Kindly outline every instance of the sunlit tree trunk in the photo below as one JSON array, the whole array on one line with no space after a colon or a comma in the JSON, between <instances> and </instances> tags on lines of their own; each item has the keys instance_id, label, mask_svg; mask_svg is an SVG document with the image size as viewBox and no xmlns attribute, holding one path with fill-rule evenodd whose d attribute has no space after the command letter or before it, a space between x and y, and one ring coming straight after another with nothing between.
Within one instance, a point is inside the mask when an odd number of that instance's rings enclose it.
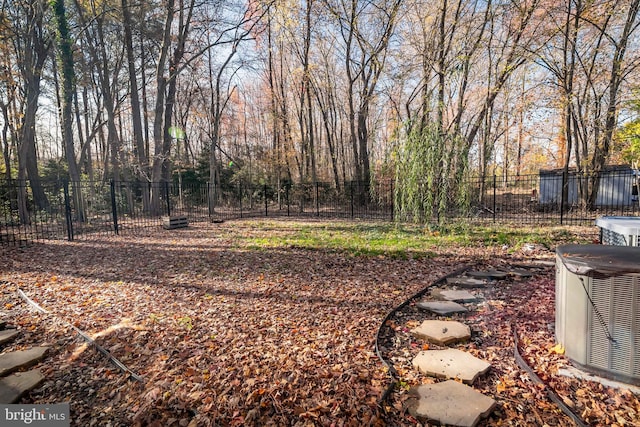
<instances>
[{"instance_id":1,"label":"sunlit tree trunk","mask_svg":"<svg viewBox=\"0 0 640 427\"><path fill-rule=\"evenodd\" d=\"M51 4L53 9L56 22L57 32L57 48L61 70L62 80L61 118L62 124L62 135L64 143L66 158L69 172L69 176L73 186L73 195L75 203L76 213L78 220L84 221L84 208L80 184L80 173L76 159L73 135L73 117L72 110L75 87L74 78L74 64L71 37L67 20L66 11L63 0L52 0Z\"/></svg>"},{"instance_id":2,"label":"sunlit tree trunk","mask_svg":"<svg viewBox=\"0 0 640 427\"><path fill-rule=\"evenodd\" d=\"M20 89L23 99L15 110L18 166L17 177L19 181L18 192L18 210L21 223L26 223L30 221L27 198L27 177L32 191L34 205L38 209L46 209L49 204L40 179L36 153L36 121L41 91L41 81L43 69L51 48L51 39L44 21L44 14L46 10L46 3L38 0L32 0L27 2L15 3L9 2L4 12L10 14L14 17L6 22L8 31L6 41L12 44L12 54L20 71Z\"/></svg>"},{"instance_id":3,"label":"sunlit tree trunk","mask_svg":"<svg viewBox=\"0 0 640 427\"><path fill-rule=\"evenodd\" d=\"M161 184L163 167L169 153L165 151L165 141L169 139L168 130L168 126L164 126L165 98L168 78L165 75L165 69L168 59L169 50L171 45L171 31L173 23L175 10L175 0L168 0L165 6L166 14L160 51L156 66L156 99L154 111L153 132L154 152L151 171L151 181L152 189L150 201L150 211L157 215L161 213L161 206L160 202L162 188Z\"/></svg>"},{"instance_id":4,"label":"sunlit tree trunk","mask_svg":"<svg viewBox=\"0 0 640 427\"><path fill-rule=\"evenodd\" d=\"M143 126L141 114L141 108L133 43L132 24L132 18L128 0L121 0L121 4L123 17L124 35L124 43L126 52L129 77L130 92L129 97L131 108L131 116L134 140L133 145L134 155L138 163L137 167L138 179L143 183L142 190L143 209L147 212L149 211L149 189L146 184L149 180L148 152L143 135Z\"/></svg>"}]
</instances>

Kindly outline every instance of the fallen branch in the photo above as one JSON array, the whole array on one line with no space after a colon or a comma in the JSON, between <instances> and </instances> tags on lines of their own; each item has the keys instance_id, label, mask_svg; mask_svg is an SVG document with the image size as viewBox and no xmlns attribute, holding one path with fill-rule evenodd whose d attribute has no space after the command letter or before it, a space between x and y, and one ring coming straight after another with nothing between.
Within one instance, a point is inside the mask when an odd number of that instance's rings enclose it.
<instances>
[{"instance_id":1,"label":"fallen branch","mask_svg":"<svg viewBox=\"0 0 640 427\"><path fill-rule=\"evenodd\" d=\"M134 372L110 353L108 350L98 344L87 334L72 324L63 320L59 319L54 316L55 319L64 324L70 327L81 337L88 343L96 348L101 353L105 356L117 367L123 372L129 374L130 377L137 381L144 383L144 379L139 375ZM51 313L43 308L34 301L29 298L22 290L18 288L18 292L25 302L26 302L37 311L43 314L48 314L53 316Z\"/></svg>"}]
</instances>

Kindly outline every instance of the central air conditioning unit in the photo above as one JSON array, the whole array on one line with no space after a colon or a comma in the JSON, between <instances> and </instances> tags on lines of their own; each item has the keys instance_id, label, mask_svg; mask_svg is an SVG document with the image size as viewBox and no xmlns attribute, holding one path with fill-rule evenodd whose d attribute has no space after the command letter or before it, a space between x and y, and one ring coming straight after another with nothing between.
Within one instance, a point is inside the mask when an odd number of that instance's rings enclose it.
<instances>
[{"instance_id":1,"label":"central air conditioning unit","mask_svg":"<svg viewBox=\"0 0 640 427\"><path fill-rule=\"evenodd\" d=\"M593 373L619 381L640 385L640 248L627 246L585 245L566 245L558 247L556 257L556 321L555 325L556 341L565 347L565 355L578 366Z\"/></svg>"},{"instance_id":2,"label":"central air conditioning unit","mask_svg":"<svg viewBox=\"0 0 640 427\"><path fill-rule=\"evenodd\" d=\"M600 242L607 245L630 246L640 246L640 217L619 217L601 217L596 220L596 224L600 229Z\"/></svg>"}]
</instances>

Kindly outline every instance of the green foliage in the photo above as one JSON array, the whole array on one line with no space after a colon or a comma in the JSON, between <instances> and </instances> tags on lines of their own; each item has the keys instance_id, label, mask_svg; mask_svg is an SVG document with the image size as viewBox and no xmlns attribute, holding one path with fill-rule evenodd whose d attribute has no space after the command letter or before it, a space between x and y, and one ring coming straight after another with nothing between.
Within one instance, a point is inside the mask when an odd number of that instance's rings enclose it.
<instances>
[{"instance_id":1,"label":"green foliage","mask_svg":"<svg viewBox=\"0 0 640 427\"><path fill-rule=\"evenodd\" d=\"M265 231L265 235L246 237L236 235L240 246L245 245L251 249L259 251L271 248L297 248L311 250L329 250L346 252L354 256L376 257L381 256L399 259L418 259L431 257L438 251L448 247L507 246L512 250L520 249L526 244L536 244L551 248L559 244L570 243L589 243L589 238L579 233L574 233L564 228L553 228L545 227L526 229L521 227L509 226L486 227L463 223L458 223L431 227L405 224L371 223L361 223L355 224L338 222L334 223L277 223L261 222L253 225ZM279 232L271 232L277 228Z\"/></svg>"},{"instance_id":2,"label":"green foliage","mask_svg":"<svg viewBox=\"0 0 640 427\"><path fill-rule=\"evenodd\" d=\"M618 133L617 138L622 144L622 157L624 161L636 166L640 165L640 117L622 127Z\"/></svg>"},{"instance_id":3,"label":"green foliage","mask_svg":"<svg viewBox=\"0 0 640 427\"><path fill-rule=\"evenodd\" d=\"M424 236L419 228L406 227L392 224L359 224L355 225L335 224L296 224L293 229L287 230L287 233L278 233L274 236L254 237L247 242L250 248L257 250L276 247L290 247L314 250L326 249L347 252L355 256L385 256L400 259L431 257L432 253L425 249L425 243Z\"/></svg>"},{"instance_id":4,"label":"green foliage","mask_svg":"<svg viewBox=\"0 0 640 427\"><path fill-rule=\"evenodd\" d=\"M73 46L73 42L70 35L69 27L65 5L63 0L50 0L49 4L53 10L55 19L55 26L57 37L58 50L57 52L60 60L60 64L63 77L63 97L71 100L73 93L69 91L73 88L74 78Z\"/></svg>"},{"instance_id":5,"label":"green foliage","mask_svg":"<svg viewBox=\"0 0 640 427\"><path fill-rule=\"evenodd\" d=\"M205 147L196 159L196 165L194 169L195 173L195 179L202 184L208 183L210 179L209 147ZM218 167L220 184L222 191L231 191L234 187L234 171L238 168L231 162L226 163L218 159Z\"/></svg>"},{"instance_id":6,"label":"green foliage","mask_svg":"<svg viewBox=\"0 0 640 427\"><path fill-rule=\"evenodd\" d=\"M395 198L395 204L399 218L412 220L423 223L435 218L444 218L446 210L465 208L469 202L467 189L463 188L464 176L466 172L466 159L459 162L462 167L453 168L451 162L455 147L459 146L461 142L460 137L454 135L442 134L434 124L408 126L409 130L406 137L394 152L396 169Z\"/></svg>"},{"instance_id":7,"label":"green foliage","mask_svg":"<svg viewBox=\"0 0 640 427\"><path fill-rule=\"evenodd\" d=\"M172 178L174 185L178 185L181 180L183 187L192 188L196 188L203 184L204 184L208 181L202 181L202 177L198 173L198 171L194 168L181 168L179 171L174 169Z\"/></svg>"},{"instance_id":8,"label":"green foliage","mask_svg":"<svg viewBox=\"0 0 640 427\"><path fill-rule=\"evenodd\" d=\"M61 182L64 180L69 178L68 168L66 162L63 158L58 159L47 159L41 169L40 174L43 181L52 182Z\"/></svg>"},{"instance_id":9,"label":"green foliage","mask_svg":"<svg viewBox=\"0 0 640 427\"><path fill-rule=\"evenodd\" d=\"M199 154L196 159L196 163L195 170L200 182L208 182L210 173L209 168L209 155L210 151L208 146L205 146Z\"/></svg>"},{"instance_id":10,"label":"green foliage","mask_svg":"<svg viewBox=\"0 0 640 427\"><path fill-rule=\"evenodd\" d=\"M637 168L640 167L640 99L637 99L633 101L632 100L630 108L632 112L634 112L636 117L631 121L627 123L617 130L615 138L620 148L621 159Z\"/></svg>"},{"instance_id":11,"label":"green foliage","mask_svg":"<svg viewBox=\"0 0 640 427\"><path fill-rule=\"evenodd\" d=\"M6 179L7 175L7 171L4 162L0 162L0 180ZM18 175L17 164L10 164L10 175L14 180Z\"/></svg>"},{"instance_id":12,"label":"green foliage","mask_svg":"<svg viewBox=\"0 0 640 427\"><path fill-rule=\"evenodd\" d=\"M189 331L194 328L193 327L193 322L191 317L187 316L184 316L177 319L177 324L186 330Z\"/></svg>"}]
</instances>

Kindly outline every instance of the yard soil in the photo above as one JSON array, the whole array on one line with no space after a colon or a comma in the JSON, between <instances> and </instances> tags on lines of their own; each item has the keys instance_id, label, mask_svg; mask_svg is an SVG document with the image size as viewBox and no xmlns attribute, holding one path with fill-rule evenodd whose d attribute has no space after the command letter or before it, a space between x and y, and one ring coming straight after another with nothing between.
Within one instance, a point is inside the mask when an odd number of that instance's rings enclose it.
<instances>
[{"instance_id":1,"label":"yard soil","mask_svg":"<svg viewBox=\"0 0 640 427\"><path fill-rule=\"evenodd\" d=\"M410 386L437 381L412 370L411 359L428 344L411 337L408 331L419 324L422 315L410 306L386 326L394 333L386 335L385 352L402 379L386 401L379 400L390 384L390 375L375 353L376 332L387 314L409 297L466 264L476 269L504 268L536 259L553 260L554 252L545 248L489 246L457 247L446 245L430 248L407 259L388 256L361 256L339 251L311 249L294 246L258 248L247 243L247 238L290 232L289 223L237 221L220 224L196 224L180 230L157 230L131 236L94 238L74 242L52 241L21 249L0 247L0 318L21 331L20 338L1 349L6 352L43 344L53 348L40 366L47 380L21 402L25 403L70 403L73 426L197 426L420 425L405 409ZM492 369L473 386L498 401L497 409L481 425L564 426L572 423L546 396L544 387L537 384L515 363L513 327L517 332L523 357L532 368L584 421L594 426L638 425L640 406L638 395L558 375L557 370L569 363L554 345L554 268L545 267L528 280L511 279L486 289L484 304L463 319L473 329L471 342L456 346L492 363ZM135 381L79 337L70 324L86 333L145 381ZM18 296L18 288L50 313L40 314Z\"/></svg>"}]
</instances>

